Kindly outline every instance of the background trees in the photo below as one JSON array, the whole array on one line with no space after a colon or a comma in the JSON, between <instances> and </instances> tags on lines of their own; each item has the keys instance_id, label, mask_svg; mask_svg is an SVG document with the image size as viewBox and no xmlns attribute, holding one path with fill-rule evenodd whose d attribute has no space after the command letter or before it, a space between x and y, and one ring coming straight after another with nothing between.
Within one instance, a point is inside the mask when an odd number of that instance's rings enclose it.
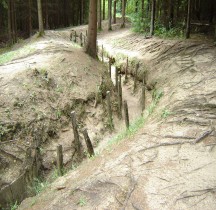
<instances>
[{"instance_id":1,"label":"background trees","mask_svg":"<svg viewBox=\"0 0 216 210\"><path fill-rule=\"evenodd\" d=\"M214 29L216 21L216 0L190 0L191 9L188 11L188 6L189 0L109 0L98 0L100 11L99 19L107 19L110 15L109 26L110 30L112 28L111 24L115 22L116 13L117 13L117 17L123 14L124 17L124 7L126 10L126 15L132 22L135 31L149 34L150 32L150 26L154 26L151 31L151 33L160 36L185 36L189 37L190 32L214 34L216 29ZM26 38L39 29L38 19L37 0L0 0L0 43L8 41L12 43L16 42L18 37ZM45 29L53 29L84 24L88 23L89 0L42 0L42 7L43 25ZM109 11L108 2L112 3L112 8L110 12ZM155 13L152 17L152 8L155 8ZM190 10L190 19L186 19ZM155 2L155 7L151 7L153 2ZM124 26L124 18L121 25ZM99 23L99 28L101 28Z\"/></svg>"}]
</instances>

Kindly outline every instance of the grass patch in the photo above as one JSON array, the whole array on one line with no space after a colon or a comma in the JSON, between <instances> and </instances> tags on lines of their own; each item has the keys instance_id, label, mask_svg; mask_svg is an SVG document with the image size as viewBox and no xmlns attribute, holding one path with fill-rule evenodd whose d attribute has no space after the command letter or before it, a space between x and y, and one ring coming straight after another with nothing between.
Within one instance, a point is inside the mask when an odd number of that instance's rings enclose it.
<instances>
[{"instance_id":1,"label":"grass patch","mask_svg":"<svg viewBox=\"0 0 216 210\"><path fill-rule=\"evenodd\" d=\"M159 90L155 90L153 94L153 101L150 105L146 110L143 116L138 117L135 121L130 124L129 128L123 131L119 134L113 138L108 142L108 146L110 147L114 144L116 144L123 140L132 136L137 133L138 130L143 127L148 117L152 114L158 103L160 99L163 95L163 91Z\"/></svg>"},{"instance_id":2,"label":"grass patch","mask_svg":"<svg viewBox=\"0 0 216 210\"><path fill-rule=\"evenodd\" d=\"M3 51L1 52L3 52L0 56L0 65L1 65L10 61L16 58L27 55L35 51L35 48L34 47L30 45L27 45L25 46L13 51L8 51L12 48L8 48Z\"/></svg>"}]
</instances>

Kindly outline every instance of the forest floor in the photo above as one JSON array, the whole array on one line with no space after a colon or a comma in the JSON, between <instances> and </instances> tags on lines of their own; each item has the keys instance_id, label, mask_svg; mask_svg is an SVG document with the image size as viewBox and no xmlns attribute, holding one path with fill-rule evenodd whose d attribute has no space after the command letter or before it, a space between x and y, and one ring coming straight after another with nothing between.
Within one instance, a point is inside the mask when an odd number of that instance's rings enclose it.
<instances>
[{"instance_id":1,"label":"forest floor","mask_svg":"<svg viewBox=\"0 0 216 210\"><path fill-rule=\"evenodd\" d=\"M142 35L134 33L128 28L118 29L120 24L116 24L112 32L101 32L98 37L98 43L100 50L102 45L109 55L117 59L115 65L125 67L126 57L129 57L129 73L133 75L136 62L140 63L138 75L141 82L144 71L146 75L146 110L143 116L148 116L143 124L139 122L141 85L139 84L134 94L132 77L123 87L123 97L129 102L129 113L138 131L134 133L131 126L131 134L122 139L115 138L116 133L123 129L123 123L116 118L114 122L116 131L112 134L102 132L104 124L99 121L104 115L100 103L95 110L93 100L88 104L89 116L96 116L89 119L88 128L94 132L90 136L95 139L94 129L99 126L98 133L100 133L99 139L103 137L103 143L99 144L97 155L93 158L87 159L77 168L56 180L37 196L25 199L18 209L124 209L195 209L203 209L212 210L216 208L216 134L215 130L216 122L216 49L213 43L200 40L170 40L155 38L147 39ZM89 60L88 56L84 57L79 54L79 49L75 53L67 51L67 56L61 51L54 53L60 47L55 47L50 50L48 45L47 51L39 49L42 53L41 58L33 63L41 66L48 65L49 74L59 73L58 68L49 68L55 63L55 59L60 63L67 63L67 66L61 66L62 75L67 68L68 74L65 79L75 72L71 68ZM98 74L93 83L99 83L101 71L94 71L99 64L91 60L88 77L83 76L81 80L74 79L80 86L79 97L81 92L85 93L96 87L91 84L92 74ZM68 37L70 29L65 29L60 31L47 31L46 39L41 41L51 42L55 45L58 39L62 40L61 46L74 45L67 41L63 41L63 36ZM59 137L49 150L52 150L61 141L69 145L68 140L72 134L70 127L66 125L66 130L58 135ZM0 76L3 82L14 74L10 74L4 77L7 65L0 66ZM15 74L13 80L23 80L27 76L18 68L19 75ZM85 32L86 26L72 28L79 32ZM73 55L76 63L71 63L71 55ZM16 70L15 60L8 64L13 65ZM55 55L44 60L50 53ZM153 98L158 98L158 103L154 103ZM8 87L3 91L14 91ZM20 60L20 65L24 65L24 61ZM77 71L76 76L84 72ZM154 112L149 117L150 109ZM10 82L5 82L4 88ZM36 54L30 59L35 59ZM163 93L162 97L157 93ZM95 120L98 124L94 124Z\"/></svg>"}]
</instances>

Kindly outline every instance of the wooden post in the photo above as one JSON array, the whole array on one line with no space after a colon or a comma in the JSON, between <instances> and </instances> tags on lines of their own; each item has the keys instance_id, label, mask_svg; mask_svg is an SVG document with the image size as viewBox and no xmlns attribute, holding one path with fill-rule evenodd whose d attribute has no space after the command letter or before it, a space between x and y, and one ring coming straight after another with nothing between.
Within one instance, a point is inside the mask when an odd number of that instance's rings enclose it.
<instances>
[{"instance_id":1,"label":"wooden post","mask_svg":"<svg viewBox=\"0 0 216 210\"><path fill-rule=\"evenodd\" d=\"M111 129L114 127L113 122L112 114L111 103L110 91L107 91L107 95L106 93L107 99L107 105L108 115L108 119L109 121L108 122Z\"/></svg>"},{"instance_id":2,"label":"wooden post","mask_svg":"<svg viewBox=\"0 0 216 210\"><path fill-rule=\"evenodd\" d=\"M116 91L118 91L118 67L115 67L115 83Z\"/></svg>"},{"instance_id":3,"label":"wooden post","mask_svg":"<svg viewBox=\"0 0 216 210\"><path fill-rule=\"evenodd\" d=\"M102 47L102 62L104 62L104 53L103 44Z\"/></svg>"},{"instance_id":4,"label":"wooden post","mask_svg":"<svg viewBox=\"0 0 216 210\"><path fill-rule=\"evenodd\" d=\"M143 81L142 82L145 87L146 84L146 74L147 73L143 72Z\"/></svg>"},{"instance_id":5,"label":"wooden post","mask_svg":"<svg viewBox=\"0 0 216 210\"><path fill-rule=\"evenodd\" d=\"M86 37L88 37L88 31L86 29Z\"/></svg>"},{"instance_id":6,"label":"wooden post","mask_svg":"<svg viewBox=\"0 0 216 210\"><path fill-rule=\"evenodd\" d=\"M128 101L124 100L124 114L125 120L126 128L129 129L129 118L128 107L127 102Z\"/></svg>"},{"instance_id":7,"label":"wooden post","mask_svg":"<svg viewBox=\"0 0 216 210\"><path fill-rule=\"evenodd\" d=\"M95 155L93 147L90 139L88 134L87 129L84 129L82 132L87 146L88 152L90 156L94 156Z\"/></svg>"},{"instance_id":8,"label":"wooden post","mask_svg":"<svg viewBox=\"0 0 216 210\"><path fill-rule=\"evenodd\" d=\"M134 92L135 92L137 85L137 75L139 67L139 63L136 64L136 65L134 77Z\"/></svg>"},{"instance_id":9,"label":"wooden post","mask_svg":"<svg viewBox=\"0 0 216 210\"><path fill-rule=\"evenodd\" d=\"M86 38L87 37L83 36L84 40L84 46L86 46Z\"/></svg>"},{"instance_id":10,"label":"wooden post","mask_svg":"<svg viewBox=\"0 0 216 210\"><path fill-rule=\"evenodd\" d=\"M111 58L109 56L109 73L111 79Z\"/></svg>"},{"instance_id":11,"label":"wooden post","mask_svg":"<svg viewBox=\"0 0 216 210\"><path fill-rule=\"evenodd\" d=\"M76 41L77 35L75 30L75 37L74 41L76 44L77 39Z\"/></svg>"},{"instance_id":12,"label":"wooden post","mask_svg":"<svg viewBox=\"0 0 216 210\"><path fill-rule=\"evenodd\" d=\"M73 111L71 112L72 124L74 135L75 148L77 152L79 157L81 157L81 144L79 138L78 128L76 119L76 115L75 111Z\"/></svg>"},{"instance_id":13,"label":"wooden post","mask_svg":"<svg viewBox=\"0 0 216 210\"><path fill-rule=\"evenodd\" d=\"M145 109L145 87L146 86L142 85L142 89L141 98L141 103L142 115Z\"/></svg>"},{"instance_id":14,"label":"wooden post","mask_svg":"<svg viewBox=\"0 0 216 210\"><path fill-rule=\"evenodd\" d=\"M121 74L119 74L118 89L118 113L120 120L122 117L122 93L121 78Z\"/></svg>"},{"instance_id":15,"label":"wooden post","mask_svg":"<svg viewBox=\"0 0 216 210\"><path fill-rule=\"evenodd\" d=\"M127 58L125 72L125 82L127 82L128 76L128 56Z\"/></svg>"},{"instance_id":16,"label":"wooden post","mask_svg":"<svg viewBox=\"0 0 216 210\"><path fill-rule=\"evenodd\" d=\"M82 48L83 46L83 42L82 35L82 31L80 34L80 44Z\"/></svg>"},{"instance_id":17,"label":"wooden post","mask_svg":"<svg viewBox=\"0 0 216 210\"><path fill-rule=\"evenodd\" d=\"M59 176L62 176L63 174L63 158L62 145L58 145L57 148L57 172Z\"/></svg>"}]
</instances>

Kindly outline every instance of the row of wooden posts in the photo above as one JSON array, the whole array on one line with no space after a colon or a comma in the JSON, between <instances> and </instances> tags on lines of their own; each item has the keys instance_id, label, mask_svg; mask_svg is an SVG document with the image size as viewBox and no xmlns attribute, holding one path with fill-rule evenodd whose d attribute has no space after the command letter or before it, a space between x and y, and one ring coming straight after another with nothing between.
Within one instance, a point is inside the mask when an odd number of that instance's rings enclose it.
<instances>
[{"instance_id":1,"label":"row of wooden posts","mask_svg":"<svg viewBox=\"0 0 216 210\"><path fill-rule=\"evenodd\" d=\"M118 104L118 116L121 120L122 118L122 107L123 105L123 110L125 122L126 129L129 129L130 123L129 116L128 105L126 100L123 100L122 93L122 78L120 70L120 68L116 67L115 72L115 90L117 91L118 99L117 98ZM80 139L76 117L76 115L75 111L72 111L71 114L72 125L74 136L75 149L79 157L82 157L82 152ZM58 175L63 175L63 152L62 145L58 145L57 148L57 167ZM111 98L110 91L107 91L106 96L107 103L108 119L111 128L114 128ZM82 130L83 137L84 137L88 152L90 156L94 156L94 149L93 147L86 128ZM145 108L145 79L143 75L143 80L141 98L141 106L142 114ZM135 69L134 78L134 91L137 87L137 79L138 81L137 75L139 67L139 63L138 62ZM125 71L125 81L129 80L128 79L128 58L127 56ZM109 57L109 75L111 79L112 74L111 70L112 62L112 58ZM104 53L103 44L102 46L102 51L101 55L102 59L102 62L104 62ZM81 46L83 46L83 44L82 39L83 35L81 32L80 36ZM77 42L77 35L75 30L75 37L74 42ZM71 35L71 39L73 42L73 38ZM84 39L84 45L85 43L85 37ZM86 37L87 35L87 30L86 32Z\"/></svg>"}]
</instances>

